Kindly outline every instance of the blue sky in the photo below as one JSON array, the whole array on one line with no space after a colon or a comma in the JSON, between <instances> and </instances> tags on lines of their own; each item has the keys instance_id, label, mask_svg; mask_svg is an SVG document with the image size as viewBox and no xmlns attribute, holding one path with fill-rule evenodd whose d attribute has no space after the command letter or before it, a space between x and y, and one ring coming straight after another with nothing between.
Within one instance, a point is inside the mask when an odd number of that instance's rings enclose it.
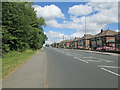
<instances>
[{"instance_id":1,"label":"blue sky","mask_svg":"<svg viewBox=\"0 0 120 90\"><path fill-rule=\"evenodd\" d=\"M86 15L86 29L87 33L95 35L96 33L100 32L100 29L104 29L105 30L109 28L109 29L114 30L118 30L117 17L117 12L115 12L115 10L117 11L117 7L115 7L117 3L101 3L83 2L34 2L34 6L33 6L35 9L38 17L42 17L45 18L47 25L48 26L44 27L44 31L47 35L49 39L48 39L47 43L57 42L61 41L63 36L65 36L66 39L72 39L75 37L80 37L84 35L85 19L84 15L85 17ZM107 14L108 12L108 16Z\"/></svg>"}]
</instances>

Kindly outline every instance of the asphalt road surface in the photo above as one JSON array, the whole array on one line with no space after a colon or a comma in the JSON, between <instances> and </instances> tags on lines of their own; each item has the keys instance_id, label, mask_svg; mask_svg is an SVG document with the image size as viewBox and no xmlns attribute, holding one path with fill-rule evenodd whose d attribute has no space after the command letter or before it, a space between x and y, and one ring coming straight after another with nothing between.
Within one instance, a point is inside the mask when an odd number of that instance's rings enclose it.
<instances>
[{"instance_id":1,"label":"asphalt road surface","mask_svg":"<svg viewBox=\"0 0 120 90\"><path fill-rule=\"evenodd\" d=\"M7 79L3 80L3 88L118 88L118 77L120 77L120 76L118 73L118 56L116 55L114 55L100 54L92 52L88 52L84 50L65 49L53 48L49 47L45 47L45 48L34 56L29 60L22 66L9 76Z\"/></svg>"}]
</instances>

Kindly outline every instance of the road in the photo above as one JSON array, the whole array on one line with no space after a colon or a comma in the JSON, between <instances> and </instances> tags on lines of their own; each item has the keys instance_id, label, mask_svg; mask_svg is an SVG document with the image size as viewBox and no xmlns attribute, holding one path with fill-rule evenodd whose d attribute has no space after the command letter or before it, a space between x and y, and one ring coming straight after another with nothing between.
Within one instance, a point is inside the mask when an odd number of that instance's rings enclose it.
<instances>
[{"instance_id":1,"label":"road","mask_svg":"<svg viewBox=\"0 0 120 90\"><path fill-rule=\"evenodd\" d=\"M118 77L120 76L118 73L118 56L108 55L95 53L93 52L88 52L84 50L64 49L62 49L56 48L47 47L45 48L29 60L22 66L16 71L9 76L6 80L3 80L3 88L28 88L118 88ZM21 84L22 81L22 86Z\"/></svg>"}]
</instances>

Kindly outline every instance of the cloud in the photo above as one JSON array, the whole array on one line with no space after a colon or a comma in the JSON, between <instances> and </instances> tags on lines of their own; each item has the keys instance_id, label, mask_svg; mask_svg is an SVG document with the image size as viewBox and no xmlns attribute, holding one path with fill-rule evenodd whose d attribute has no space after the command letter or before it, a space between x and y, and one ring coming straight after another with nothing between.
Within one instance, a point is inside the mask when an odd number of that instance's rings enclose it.
<instances>
[{"instance_id":1,"label":"cloud","mask_svg":"<svg viewBox=\"0 0 120 90\"><path fill-rule=\"evenodd\" d=\"M120 30L115 30L116 32L120 32Z\"/></svg>"},{"instance_id":2,"label":"cloud","mask_svg":"<svg viewBox=\"0 0 120 90\"><path fill-rule=\"evenodd\" d=\"M70 36L68 35L63 34L63 33L51 31L47 31L49 32L46 32L46 34L48 37L48 41L45 42L49 44L50 44L54 42L61 42L59 41L63 40L63 37L64 35L64 39L70 39Z\"/></svg>"},{"instance_id":3,"label":"cloud","mask_svg":"<svg viewBox=\"0 0 120 90\"><path fill-rule=\"evenodd\" d=\"M106 27L107 25L108 24L113 23L117 23L118 21L118 7L116 2L110 3L112 2L102 3L104 2L99 2L98 4L95 2L90 2L86 4L89 5L94 9L94 12L97 11L99 12L92 14L94 15L86 16L86 28L87 33L91 34L95 34L99 32L101 29ZM47 25L51 27L62 28L72 29L76 29L77 33L76 31L77 35L79 33L83 33L81 34L85 33L85 17L83 16L82 15L79 19L77 16L71 16L70 19L72 20L68 21L63 21L62 23L58 23L56 19L55 21L55 19L47 22Z\"/></svg>"},{"instance_id":4,"label":"cloud","mask_svg":"<svg viewBox=\"0 0 120 90\"><path fill-rule=\"evenodd\" d=\"M63 18L64 16L64 14L62 13L60 8L55 5L52 4L52 5L42 7L38 5L33 5L33 7L36 12L38 18L41 17L45 18L47 20L57 18Z\"/></svg>"},{"instance_id":5,"label":"cloud","mask_svg":"<svg viewBox=\"0 0 120 90\"><path fill-rule=\"evenodd\" d=\"M89 0L89 2L119 2L120 0Z\"/></svg>"},{"instance_id":6,"label":"cloud","mask_svg":"<svg viewBox=\"0 0 120 90\"><path fill-rule=\"evenodd\" d=\"M59 28L61 28L61 24L60 24L54 19L46 21L47 26Z\"/></svg>"},{"instance_id":7,"label":"cloud","mask_svg":"<svg viewBox=\"0 0 120 90\"><path fill-rule=\"evenodd\" d=\"M99 24L104 24L117 23L118 21L118 3L114 2L91 2L87 4L92 5L90 6L94 7L94 11L98 11L99 12L89 17L89 21L92 22Z\"/></svg>"},{"instance_id":8,"label":"cloud","mask_svg":"<svg viewBox=\"0 0 120 90\"><path fill-rule=\"evenodd\" d=\"M74 6L69 8L68 13L76 16L87 15L93 12L93 10L91 6L85 5L74 5Z\"/></svg>"}]
</instances>

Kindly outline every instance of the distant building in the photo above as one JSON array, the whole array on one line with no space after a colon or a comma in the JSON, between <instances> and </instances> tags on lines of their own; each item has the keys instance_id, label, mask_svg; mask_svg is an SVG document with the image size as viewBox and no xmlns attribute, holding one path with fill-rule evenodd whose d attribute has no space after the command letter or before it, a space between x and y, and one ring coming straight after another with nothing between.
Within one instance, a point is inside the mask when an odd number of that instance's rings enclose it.
<instances>
[{"instance_id":1,"label":"distant building","mask_svg":"<svg viewBox=\"0 0 120 90\"><path fill-rule=\"evenodd\" d=\"M72 45L71 42L74 40L64 40L60 42L59 45L59 46L64 48L69 47L73 46Z\"/></svg>"}]
</instances>

